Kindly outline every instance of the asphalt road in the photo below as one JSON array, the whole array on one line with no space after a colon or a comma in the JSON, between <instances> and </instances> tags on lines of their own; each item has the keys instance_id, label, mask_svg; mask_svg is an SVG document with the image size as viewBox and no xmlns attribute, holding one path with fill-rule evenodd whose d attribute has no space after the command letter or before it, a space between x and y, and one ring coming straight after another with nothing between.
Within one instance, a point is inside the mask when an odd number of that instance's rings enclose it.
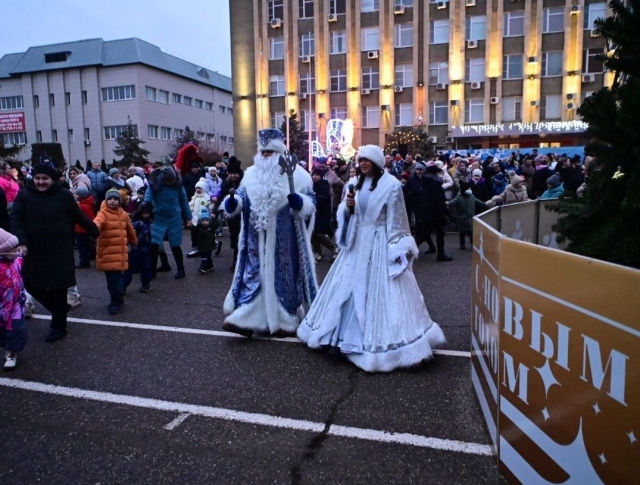
<instances>
[{"instance_id":1,"label":"asphalt road","mask_svg":"<svg viewBox=\"0 0 640 485\"><path fill-rule=\"evenodd\" d=\"M70 336L54 344L43 343L49 322L38 316L31 321L30 340L14 372L0 373L0 437L2 444L0 484L120 484L124 483L263 484L506 484L498 472L470 382L469 344L471 252L457 250L457 234L447 234L447 248L455 261L437 264L433 255L421 255L414 268L432 318L441 325L449 342L434 359L415 368L387 374L366 374L343 360L314 352L294 340L249 340L221 332L222 303L231 281L228 236L213 273L198 275L199 259L187 260L187 278L175 281L172 273L160 274L147 295L138 293L139 280L131 285L123 312L116 316L107 315L108 294L103 274L92 268L76 271L83 304L71 311ZM318 262L319 281L325 276L331 262Z\"/></svg>"}]
</instances>

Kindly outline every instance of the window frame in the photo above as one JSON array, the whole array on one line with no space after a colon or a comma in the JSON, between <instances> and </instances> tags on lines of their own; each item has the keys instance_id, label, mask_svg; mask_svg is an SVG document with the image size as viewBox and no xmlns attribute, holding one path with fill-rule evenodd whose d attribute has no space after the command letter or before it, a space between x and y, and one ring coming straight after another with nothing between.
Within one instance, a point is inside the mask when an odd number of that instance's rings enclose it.
<instances>
[{"instance_id":1,"label":"window frame","mask_svg":"<svg viewBox=\"0 0 640 485\"><path fill-rule=\"evenodd\" d=\"M304 19L313 18L315 10L314 9L314 0L299 0L299 18ZM309 12L310 9L310 14Z\"/></svg>"},{"instance_id":2,"label":"window frame","mask_svg":"<svg viewBox=\"0 0 640 485\"><path fill-rule=\"evenodd\" d=\"M561 7L545 7L543 10L543 20L542 33L544 34L551 33L564 32L565 14L565 7L563 6ZM551 28L550 23L553 17L561 17L562 21L561 24L557 30L550 30Z\"/></svg>"},{"instance_id":3,"label":"window frame","mask_svg":"<svg viewBox=\"0 0 640 485\"><path fill-rule=\"evenodd\" d=\"M362 106L362 129L380 129L380 107L376 105L374 106ZM373 119L369 119L371 115Z\"/></svg>"},{"instance_id":4,"label":"window frame","mask_svg":"<svg viewBox=\"0 0 640 485\"><path fill-rule=\"evenodd\" d=\"M429 42L430 45L437 45L449 43L450 31L450 26L448 18L447 20L434 20L430 21L430 25ZM440 41L436 42L436 31L441 32L446 30L446 41ZM441 36L441 33L438 37L438 40Z\"/></svg>"},{"instance_id":5,"label":"window frame","mask_svg":"<svg viewBox=\"0 0 640 485\"><path fill-rule=\"evenodd\" d=\"M547 78L550 77L558 77L563 75L563 68L564 64L563 59L563 51L548 51L542 53L541 73L541 77ZM549 58L552 53L555 59L559 54L559 64L558 68L555 73L549 73Z\"/></svg>"},{"instance_id":6,"label":"window frame","mask_svg":"<svg viewBox=\"0 0 640 485\"><path fill-rule=\"evenodd\" d=\"M361 51L371 51L380 50L380 28L376 26L370 27L365 27L361 29Z\"/></svg>"},{"instance_id":7,"label":"window frame","mask_svg":"<svg viewBox=\"0 0 640 485\"><path fill-rule=\"evenodd\" d=\"M159 139L159 126L157 125L150 125L149 123L148 128L148 132L147 134L149 139Z\"/></svg>"},{"instance_id":8,"label":"window frame","mask_svg":"<svg viewBox=\"0 0 640 485\"><path fill-rule=\"evenodd\" d=\"M513 12L505 12L503 22L503 37L513 37L524 36L524 11L515 11ZM514 21L521 21L522 25L522 33L512 33L511 30L513 30L512 23L510 23Z\"/></svg>"},{"instance_id":9,"label":"window frame","mask_svg":"<svg viewBox=\"0 0 640 485\"><path fill-rule=\"evenodd\" d=\"M465 100L465 110L464 114L465 124L480 124L484 123L484 114L485 102L484 98L470 98ZM474 108L476 112L479 108L481 112L481 119L477 120L478 121L470 119L474 111Z\"/></svg>"},{"instance_id":10,"label":"window frame","mask_svg":"<svg viewBox=\"0 0 640 485\"><path fill-rule=\"evenodd\" d=\"M305 56L309 56L311 57L315 56L315 37L313 31L308 33L300 34L299 57L301 58Z\"/></svg>"},{"instance_id":11,"label":"window frame","mask_svg":"<svg viewBox=\"0 0 640 485\"><path fill-rule=\"evenodd\" d=\"M465 40L476 40L474 41L482 40L486 40L486 21L487 23L486 15L478 15L476 16L467 16L465 20ZM480 36L473 35L473 29L475 24L479 24L484 25L483 31Z\"/></svg>"},{"instance_id":12,"label":"window frame","mask_svg":"<svg viewBox=\"0 0 640 485\"><path fill-rule=\"evenodd\" d=\"M131 100L136 99L136 87L134 83L130 85L116 86L105 87L101 88L102 92L102 102L106 102L127 101Z\"/></svg>"},{"instance_id":13,"label":"window frame","mask_svg":"<svg viewBox=\"0 0 640 485\"><path fill-rule=\"evenodd\" d=\"M510 54L503 56L503 68L502 75L504 80L523 79L524 75L524 54ZM509 68L510 64L509 60L516 57L520 57L520 71L519 76L509 74Z\"/></svg>"},{"instance_id":14,"label":"window frame","mask_svg":"<svg viewBox=\"0 0 640 485\"><path fill-rule=\"evenodd\" d=\"M562 119L563 105L562 94L554 94L552 95L547 95L541 96L540 111L540 121L556 121ZM554 112L555 115L555 110L557 110L557 116L549 118L549 112L550 110Z\"/></svg>"},{"instance_id":15,"label":"window frame","mask_svg":"<svg viewBox=\"0 0 640 485\"><path fill-rule=\"evenodd\" d=\"M347 50L347 38L345 30L341 30L337 31L331 31L330 36L330 55L346 54ZM343 49L337 49L337 47L341 47Z\"/></svg>"},{"instance_id":16,"label":"window frame","mask_svg":"<svg viewBox=\"0 0 640 485\"><path fill-rule=\"evenodd\" d=\"M413 64L395 64L395 72L394 81L396 87L401 87L406 88L413 87L414 82L413 79Z\"/></svg>"},{"instance_id":17,"label":"window frame","mask_svg":"<svg viewBox=\"0 0 640 485\"><path fill-rule=\"evenodd\" d=\"M271 37L269 40L269 60L279 60L284 59L285 50L284 37L280 36L281 37ZM278 51L275 49L279 49Z\"/></svg>"},{"instance_id":18,"label":"window frame","mask_svg":"<svg viewBox=\"0 0 640 485\"><path fill-rule=\"evenodd\" d=\"M433 101L429 103L429 125L449 125L449 108L448 101ZM445 121L438 121L438 113L441 117L444 111L445 117Z\"/></svg>"},{"instance_id":19,"label":"window frame","mask_svg":"<svg viewBox=\"0 0 640 485\"><path fill-rule=\"evenodd\" d=\"M330 92L347 92L347 69L331 69L330 72ZM336 89L333 89L335 85Z\"/></svg>"},{"instance_id":20,"label":"window frame","mask_svg":"<svg viewBox=\"0 0 640 485\"><path fill-rule=\"evenodd\" d=\"M372 90L380 88L379 73L379 67L374 67L366 66L362 67L361 74L361 83L362 89L370 89Z\"/></svg>"},{"instance_id":21,"label":"window frame","mask_svg":"<svg viewBox=\"0 0 640 485\"><path fill-rule=\"evenodd\" d=\"M607 14L607 2L599 2L601 3L596 3L585 5L584 20L584 30L594 30L594 23L597 18L606 18ZM602 15L595 17L600 11L602 11Z\"/></svg>"},{"instance_id":22,"label":"window frame","mask_svg":"<svg viewBox=\"0 0 640 485\"><path fill-rule=\"evenodd\" d=\"M285 94L285 82L284 75L271 75L269 78L269 97L283 97ZM274 82L275 84L275 94L274 91Z\"/></svg>"},{"instance_id":23,"label":"window frame","mask_svg":"<svg viewBox=\"0 0 640 485\"><path fill-rule=\"evenodd\" d=\"M429 85L434 86L440 84L449 84L449 69L448 62L444 61L435 61L429 63ZM435 77L435 82L433 82Z\"/></svg>"},{"instance_id":24,"label":"window frame","mask_svg":"<svg viewBox=\"0 0 640 485\"><path fill-rule=\"evenodd\" d=\"M395 105L395 126L406 127L413 126L414 112L414 108L412 103L399 103ZM407 121L408 119L408 123L404 123Z\"/></svg>"},{"instance_id":25,"label":"window frame","mask_svg":"<svg viewBox=\"0 0 640 485\"><path fill-rule=\"evenodd\" d=\"M281 21L284 17L284 0L268 0L267 6L268 16L268 21L270 22L275 19L280 19Z\"/></svg>"},{"instance_id":26,"label":"window frame","mask_svg":"<svg viewBox=\"0 0 640 485\"><path fill-rule=\"evenodd\" d=\"M403 23L395 24L394 35L395 39L394 44L395 48L404 48L413 47L413 22ZM403 44L402 41L403 37L406 36L407 32L409 32L409 44Z\"/></svg>"},{"instance_id":27,"label":"window frame","mask_svg":"<svg viewBox=\"0 0 640 485\"><path fill-rule=\"evenodd\" d=\"M486 77L486 61L484 57L478 58L465 58L465 83L480 82L485 81ZM479 76L478 74L470 75L481 67Z\"/></svg>"},{"instance_id":28,"label":"window frame","mask_svg":"<svg viewBox=\"0 0 640 485\"><path fill-rule=\"evenodd\" d=\"M517 122L522 121L522 96L511 96L507 97L503 97L501 101L502 109L502 121ZM505 113L508 108L513 112L511 116L505 117ZM513 106L509 106L511 103Z\"/></svg>"}]
</instances>

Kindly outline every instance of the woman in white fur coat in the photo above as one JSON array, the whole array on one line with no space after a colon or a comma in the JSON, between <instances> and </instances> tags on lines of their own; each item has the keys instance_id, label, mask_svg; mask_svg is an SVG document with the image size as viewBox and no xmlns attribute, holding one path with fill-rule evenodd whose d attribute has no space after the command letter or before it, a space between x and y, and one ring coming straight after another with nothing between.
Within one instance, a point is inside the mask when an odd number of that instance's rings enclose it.
<instances>
[{"instance_id":1,"label":"woman in white fur coat","mask_svg":"<svg viewBox=\"0 0 640 485\"><path fill-rule=\"evenodd\" d=\"M412 270L412 261L419 254L414 239L411 235L400 182L384 171L384 154L378 146L366 145L358 150L358 162L362 173L355 188L355 196L348 194L337 210L338 226L336 238L341 251L324 281L317 296L297 332L299 338L313 348L336 348L359 368L369 372L388 372L398 368L412 366L432 356L432 347L444 343L445 339L441 329L430 317Z\"/></svg>"}]
</instances>

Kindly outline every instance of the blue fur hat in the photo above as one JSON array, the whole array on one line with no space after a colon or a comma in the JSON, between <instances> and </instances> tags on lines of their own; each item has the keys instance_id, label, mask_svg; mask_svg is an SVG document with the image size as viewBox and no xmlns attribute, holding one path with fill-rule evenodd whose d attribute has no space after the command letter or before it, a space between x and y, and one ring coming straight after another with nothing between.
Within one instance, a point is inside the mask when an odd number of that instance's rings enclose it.
<instances>
[{"instance_id":1,"label":"blue fur hat","mask_svg":"<svg viewBox=\"0 0 640 485\"><path fill-rule=\"evenodd\" d=\"M267 150L282 153L286 152L286 146L284 142L285 138L283 132L277 129L263 129L258 132L258 152Z\"/></svg>"},{"instance_id":2,"label":"blue fur hat","mask_svg":"<svg viewBox=\"0 0 640 485\"><path fill-rule=\"evenodd\" d=\"M199 220L209 220L211 219L211 215L208 209L207 208L203 208L200 213Z\"/></svg>"}]
</instances>

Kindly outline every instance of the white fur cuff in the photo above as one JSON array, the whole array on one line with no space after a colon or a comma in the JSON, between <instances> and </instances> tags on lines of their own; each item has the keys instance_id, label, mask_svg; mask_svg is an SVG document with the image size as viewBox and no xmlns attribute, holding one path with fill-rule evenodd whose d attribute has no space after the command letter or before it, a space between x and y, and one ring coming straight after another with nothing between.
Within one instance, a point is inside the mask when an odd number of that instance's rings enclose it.
<instances>
[{"instance_id":1,"label":"white fur cuff","mask_svg":"<svg viewBox=\"0 0 640 485\"><path fill-rule=\"evenodd\" d=\"M221 205L221 206L225 213L228 217L232 217L242 212L243 206L243 201L241 197L235 196L234 197L237 203L237 207L236 208L233 212L229 213L226 211L225 206L226 201L229 200L230 196L227 196L223 201Z\"/></svg>"},{"instance_id":2,"label":"white fur cuff","mask_svg":"<svg viewBox=\"0 0 640 485\"><path fill-rule=\"evenodd\" d=\"M414 259L418 257L419 252L413 237L409 235L406 235L396 242L392 244L388 245L387 257L388 259L388 264L393 264L397 259L403 255L411 255Z\"/></svg>"}]
</instances>

